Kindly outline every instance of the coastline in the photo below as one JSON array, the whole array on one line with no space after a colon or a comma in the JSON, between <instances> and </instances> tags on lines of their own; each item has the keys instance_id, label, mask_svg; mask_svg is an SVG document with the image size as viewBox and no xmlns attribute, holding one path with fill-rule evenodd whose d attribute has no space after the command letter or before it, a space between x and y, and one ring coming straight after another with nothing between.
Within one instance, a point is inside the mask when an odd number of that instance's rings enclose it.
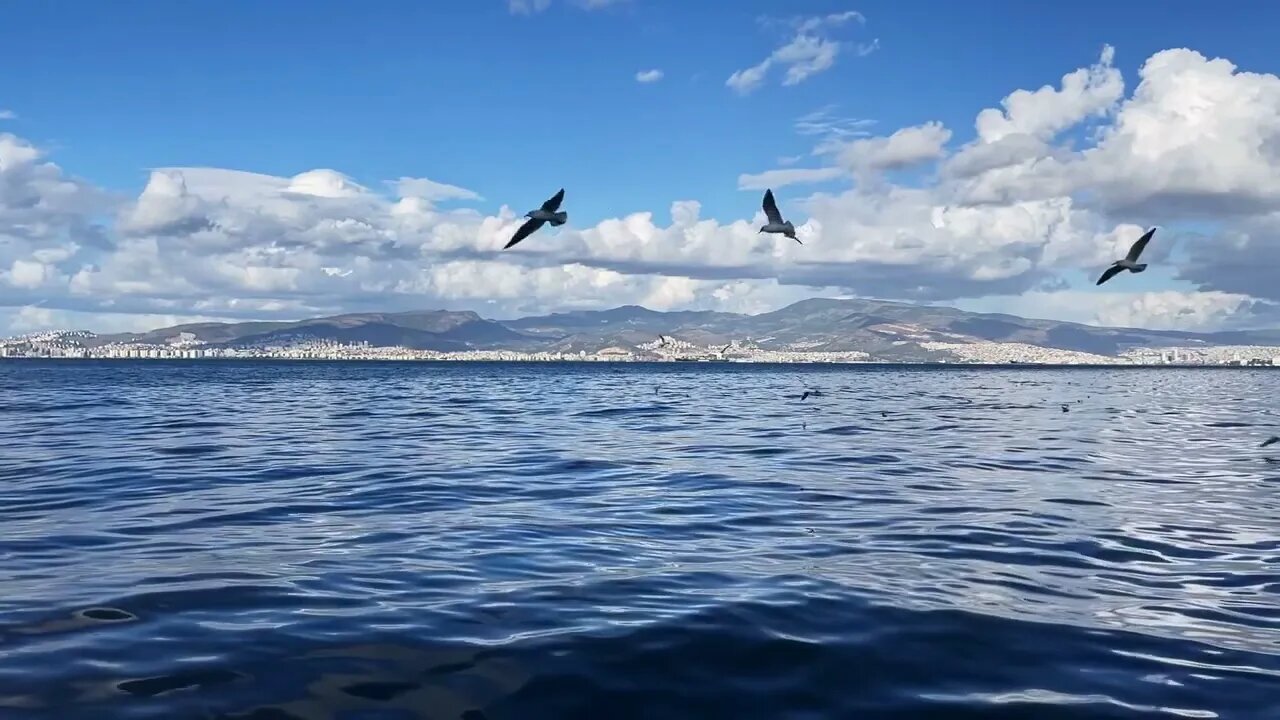
<instances>
[{"instance_id":1,"label":"coastline","mask_svg":"<svg viewBox=\"0 0 1280 720\"><path fill-rule=\"evenodd\" d=\"M673 359L588 359L576 358L528 359L436 357L432 358L380 357L358 358L334 358L251 356L189 358L183 357L140 358L103 356L83 357L49 356L0 356L0 364L10 361L17 362L100 363L189 364L248 362L326 364L392 364L396 363L427 364L486 363L495 364L648 365L696 366L701 365L737 365L758 366L777 365L891 367L955 369L1217 369L1280 370L1280 364L1106 362L1078 363L1014 362L1003 363L950 361L874 360L843 361L829 360L701 360L685 361Z\"/></svg>"}]
</instances>

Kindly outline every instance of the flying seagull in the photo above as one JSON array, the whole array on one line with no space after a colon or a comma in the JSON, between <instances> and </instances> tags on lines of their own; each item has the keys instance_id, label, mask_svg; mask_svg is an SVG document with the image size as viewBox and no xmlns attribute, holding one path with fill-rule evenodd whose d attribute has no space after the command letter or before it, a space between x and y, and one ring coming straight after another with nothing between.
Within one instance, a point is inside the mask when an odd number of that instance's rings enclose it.
<instances>
[{"instance_id":1,"label":"flying seagull","mask_svg":"<svg viewBox=\"0 0 1280 720\"><path fill-rule=\"evenodd\" d=\"M1139 257L1156 230L1156 228L1152 228L1137 240L1131 247L1126 257L1113 263L1099 278L1096 285L1101 285L1115 275L1126 269L1134 273L1140 273L1147 268L1147 263L1136 263Z\"/></svg>"},{"instance_id":2,"label":"flying seagull","mask_svg":"<svg viewBox=\"0 0 1280 720\"><path fill-rule=\"evenodd\" d=\"M768 221L758 232L782 234L802 244L804 244L796 237L794 225L789 221L784 221L778 208L771 189L766 189L763 199L763 208Z\"/></svg>"},{"instance_id":3,"label":"flying seagull","mask_svg":"<svg viewBox=\"0 0 1280 720\"><path fill-rule=\"evenodd\" d=\"M554 227L562 225L567 221L567 212L558 211L565 194L563 187L551 198L542 204L541 208L529 212L524 216L530 219L522 225L503 249L507 249L517 244L540 228L548 222Z\"/></svg>"}]
</instances>

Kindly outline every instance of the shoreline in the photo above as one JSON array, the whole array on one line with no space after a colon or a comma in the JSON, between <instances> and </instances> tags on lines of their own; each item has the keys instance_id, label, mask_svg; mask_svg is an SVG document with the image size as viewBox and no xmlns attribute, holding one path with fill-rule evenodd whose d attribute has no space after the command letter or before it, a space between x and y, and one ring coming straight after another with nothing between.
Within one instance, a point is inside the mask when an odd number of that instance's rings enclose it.
<instances>
[{"instance_id":1,"label":"shoreline","mask_svg":"<svg viewBox=\"0 0 1280 720\"><path fill-rule=\"evenodd\" d=\"M1203 363L1054 363L1020 362L996 363L968 362L867 360L849 361L827 360L711 360L639 359L590 359L568 358L545 359L445 358L322 358L256 356L183 358L179 357L145 358L120 357L0 356L0 362L119 363L191 364L248 362L328 364L393 363L416 364L436 363L443 364L468 363L514 364L633 365L693 366L704 365L771 365L846 366L981 369L1050 369L1073 368L1114 369L1216 369L1280 370L1280 365L1263 364Z\"/></svg>"}]
</instances>

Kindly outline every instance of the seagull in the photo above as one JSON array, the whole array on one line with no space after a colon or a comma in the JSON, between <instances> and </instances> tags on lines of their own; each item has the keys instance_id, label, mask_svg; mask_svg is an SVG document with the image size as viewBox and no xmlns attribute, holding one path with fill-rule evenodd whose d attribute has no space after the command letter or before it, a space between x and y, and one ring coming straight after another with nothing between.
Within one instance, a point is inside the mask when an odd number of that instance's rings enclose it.
<instances>
[{"instance_id":1,"label":"seagull","mask_svg":"<svg viewBox=\"0 0 1280 720\"><path fill-rule=\"evenodd\" d=\"M507 249L517 244L540 228L545 223L549 223L554 227L567 223L567 212L558 211L565 194L563 187L551 198L543 203L539 209L528 212L524 217L531 218L521 226L503 249Z\"/></svg>"},{"instance_id":2,"label":"seagull","mask_svg":"<svg viewBox=\"0 0 1280 720\"><path fill-rule=\"evenodd\" d=\"M763 208L768 221L758 232L763 233L775 233L784 235L803 244L795 235L794 225L789 221L784 221L778 208L771 189L766 189L763 199Z\"/></svg>"},{"instance_id":3,"label":"seagull","mask_svg":"<svg viewBox=\"0 0 1280 720\"><path fill-rule=\"evenodd\" d=\"M1062 412L1065 413L1069 412L1069 408L1067 404L1062 404L1061 407Z\"/></svg>"},{"instance_id":4,"label":"seagull","mask_svg":"<svg viewBox=\"0 0 1280 720\"><path fill-rule=\"evenodd\" d=\"M1099 278L1096 285L1102 284L1120 272L1126 269L1134 273L1140 273L1146 269L1147 263L1137 263L1138 258L1157 229L1153 227L1137 240L1131 247L1126 257L1113 263Z\"/></svg>"}]
</instances>

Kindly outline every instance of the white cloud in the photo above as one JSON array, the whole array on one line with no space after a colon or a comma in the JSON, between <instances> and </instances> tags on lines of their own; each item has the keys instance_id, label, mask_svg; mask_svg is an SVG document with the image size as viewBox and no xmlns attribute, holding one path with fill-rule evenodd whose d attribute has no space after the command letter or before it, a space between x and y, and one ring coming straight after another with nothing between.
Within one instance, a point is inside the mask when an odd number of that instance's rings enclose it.
<instances>
[{"instance_id":1,"label":"white cloud","mask_svg":"<svg viewBox=\"0 0 1280 720\"><path fill-rule=\"evenodd\" d=\"M768 188L780 188L788 185L821 183L842 177L845 173L840 168L828 167L821 168L787 168L771 170L756 174L739 174L738 185L739 190L762 190Z\"/></svg>"},{"instance_id":2,"label":"white cloud","mask_svg":"<svg viewBox=\"0 0 1280 720\"><path fill-rule=\"evenodd\" d=\"M889 136L855 140L841 146L829 146L825 151L837 153L840 164L859 176L890 170L904 169L941 158L946 144L953 134L939 122L930 122L922 125L900 129Z\"/></svg>"},{"instance_id":3,"label":"white cloud","mask_svg":"<svg viewBox=\"0 0 1280 720\"><path fill-rule=\"evenodd\" d=\"M403 177L394 183L398 194L402 198L415 198L430 202L449 200L478 200L482 199L479 194L471 190L457 186L434 181L426 178L415 178Z\"/></svg>"},{"instance_id":4,"label":"white cloud","mask_svg":"<svg viewBox=\"0 0 1280 720\"><path fill-rule=\"evenodd\" d=\"M522 15L530 15L542 12L549 8L552 0L507 0L508 9L511 14ZM583 9L590 10L600 9L628 2L628 0L573 0L571 4Z\"/></svg>"},{"instance_id":5,"label":"white cloud","mask_svg":"<svg viewBox=\"0 0 1280 720\"><path fill-rule=\"evenodd\" d=\"M14 261L6 277L9 284L16 288L27 289L33 289L38 288L46 282L52 275L51 268L47 265L38 261L21 259Z\"/></svg>"},{"instance_id":6,"label":"white cloud","mask_svg":"<svg viewBox=\"0 0 1280 720\"><path fill-rule=\"evenodd\" d=\"M1203 330L1217 328L1226 319L1238 312L1251 299L1244 295L1215 292L1196 292L1164 291L1160 292L1148 292L1108 297L1094 314L1093 321L1098 324L1123 327L1143 327L1153 329Z\"/></svg>"},{"instance_id":7,"label":"white cloud","mask_svg":"<svg viewBox=\"0 0 1280 720\"><path fill-rule=\"evenodd\" d=\"M1030 318L1053 319L1098 325L1166 330L1197 331L1216 330L1240 318L1254 301L1246 295L1216 292L1174 291L1138 292L1134 293L1063 290L1059 291L1030 291L1017 296L993 296L959 301L956 306L976 312L1003 312Z\"/></svg>"},{"instance_id":8,"label":"white cloud","mask_svg":"<svg viewBox=\"0 0 1280 720\"><path fill-rule=\"evenodd\" d=\"M976 125L981 143L994 143L1012 134L1023 134L1049 141L1060 132L1091 116L1102 116L1123 98L1124 84L1120 71L1113 67L1114 47L1105 46L1097 63L1087 68L1082 68L1062 76L1060 90L1047 85L1033 92L1018 90L1005 97L1001 102L1003 109L986 109L977 114Z\"/></svg>"},{"instance_id":9,"label":"white cloud","mask_svg":"<svg viewBox=\"0 0 1280 720\"><path fill-rule=\"evenodd\" d=\"M863 16L854 10L829 15L798 18L791 21L792 33L788 40L758 64L736 71L726 81L726 86L743 95L751 93L762 85L770 70L775 67L783 68L782 86L792 86L833 67L844 44L832 38L832 30L852 22L865 23ZM865 56L878 48L878 40L855 46L857 56Z\"/></svg>"},{"instance_id":10,"label":"white cloud","mask_svg":"<svg viewBox=\"0 0 1280 720\"><path fill-rule=\"evenodd\" d=\"M828 106L798 117L793 126L797 134L808 136L819 136L826 142L837 142L854 138L870 136L870 129L876 122L869 119L847 118L836 115L834 106Z\"/></svg>"},{"instance_id":11,"label":"white cloud","mask_svg":"<svg viewBox=\"0 0 1280 720\"><path fill-rule=\"evenodd\" d=\"M129 313L88 313L53 309L44 307L29 305L16 308L0 308L0 336L10 336L49 330L90 330L101 333L145 332L149 330L181 324L226 321L232 318L197 315L151 314Z\"/></svg>"},{"instance_id":12,"label":"white cloud","mask_svg":"<svg viewBox=\"0 0 1280 720\"><path fill-rule=\"evenodd\" d=\"M366 187L338 170L320 168L282 177L219 168L155 168L141 193L122 199L69 175L23 138L0 133L0 309L40 305L38 317L98 317L299 317L347 311L469 307L496 316L636 302L664 308L764 308L817 293L976 303L1002 297L997 307L1014 312L1155 327L1228 327L1263 317L1280 297L1273 271L1280 259L1280 77L1240 71L1229 62L1176 48L1155 54L1145 62L1130 96L1108 50L1097 61L1064 75L1057 86L1008 93L997 109L977 111L967 138L926 117L905 128L875 129L871 121L846 119L829 107L796 120L794 130L824 167L790 166L738 177L744 190L826 182L848 183L835 192L778 196L787 217L797 223L806 244L757 232L764 219L753 197L750 217L714 219L694 199L672 199L669 224L650 211L545 230L512 250L501 251L525 208L483 213L467 205L481 199L476 191L425 178L400 178ZM1147 227L1163 226L1144 257L1154 270L1093 289L1091 280ZM789 26L795 34L818 37L857 19L800 19ZM1181 218L1194 218L1196 233L1178 226Z\"/></svg>"},{"instance_id":13,"label":"white cloud","mask_svg":"<svg viewBox=\"0 0 1280 720\"><path fill-rule=\"evenodd\" d=\"M660 80L664 77L663 71L657 68L637 72L635 76L635 80L640 83L654 83Z\"/></svg>"},{"instance_id":14,"label":"white cloud","mask_svg":"<svg viewBox=\"0 0 1280 720\"><path fill-rule=\"evenodd\" d=\"M550 7L550 0L508 0L508 10L513 14L521 14L526 15L541 12Z\"/></svg>"},{"instance_id":15,"label":"white cloud","mask_svg":"<svg viewBox=\"0 0 1280 720\"><path fill-rule=\"evenodd\" d=\"M1177 49L1160 52L1146 61L1139 72L1141 81L1132 98L1122 105L1113 124L1105 128L1096 147L1084 152L1079 181L1093 185L1111 206L1218 213L1247 213L1280 208L1280 119L1280 78L1274 75L1239 72L1227 59L1208 59L1193 50Z\"/></svg>"},{"instance_id":16,"label":"white cloud","mask_svg":"<svg viewBox=\"0 0 1280 720\"><path fill-rule=\"evenodd\" d=\"M14 111L6 109L0 109L0 120L12 120L17 119L17 115Z\"/></svg>"}]
</instances>

